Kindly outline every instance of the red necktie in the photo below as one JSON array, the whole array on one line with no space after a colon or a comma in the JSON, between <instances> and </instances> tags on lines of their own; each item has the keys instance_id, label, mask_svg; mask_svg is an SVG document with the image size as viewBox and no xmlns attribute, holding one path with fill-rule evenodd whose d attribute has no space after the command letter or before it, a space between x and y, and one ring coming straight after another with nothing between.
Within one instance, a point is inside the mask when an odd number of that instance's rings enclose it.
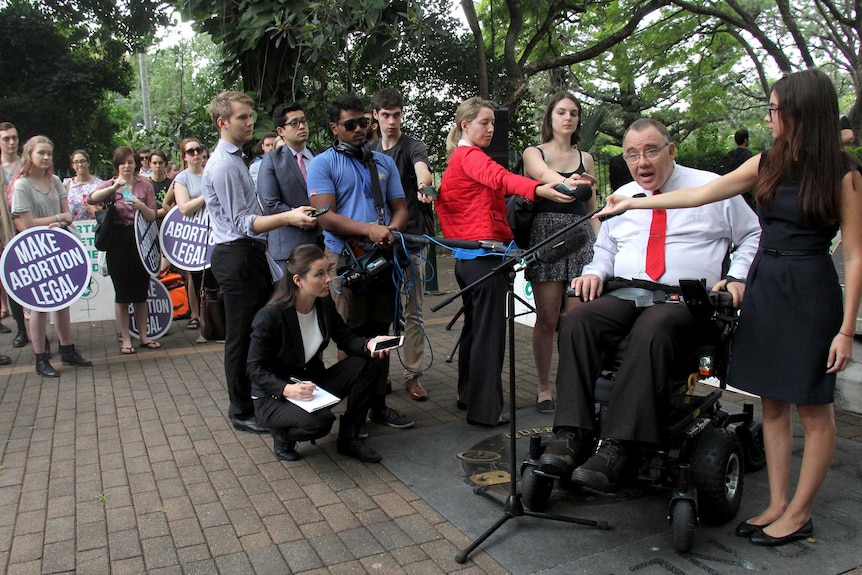
<instances>
[{"instance_id":1,"label":"red necktie","mask_svg":"<svg viewBox=\"0 0 862 575\"><path fill-rule=\"evenodd\" d=\"M307 174L306 169L303 162L303 156L301 152L297 152L299 153L296 153L296 158L298 165L299 168L302 174L304 179L307 179Z\"/></svg>"},{"instance_id":2,"label":"red necktie","mask_svg":"<svg viewBox=\"0 0 862 575\"><path fill-rule=\"evenodd\" d=\"M662 209L653 210L646 255L646 272L654 281L658 281L665 271L665 252L666 230L667 219L666 210ZM652 195L659 195L661 191L655 190Z\"/></svg>"}]
</instances>

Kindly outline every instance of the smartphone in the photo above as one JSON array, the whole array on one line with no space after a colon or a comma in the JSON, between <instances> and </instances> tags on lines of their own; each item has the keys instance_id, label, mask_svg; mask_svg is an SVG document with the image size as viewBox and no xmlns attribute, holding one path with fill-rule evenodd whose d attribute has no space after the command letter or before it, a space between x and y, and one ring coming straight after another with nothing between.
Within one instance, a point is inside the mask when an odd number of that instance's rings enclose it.
<instances>
[{"instance_id":1,"label":"smartphone","mask_svg":"<svg viewBox=\"0 0 862 575\"><path fill-rule=\"evenodd\" d=\"M574 176L572 177L577 177L579 178L588 180L594 183L598 182L597 181L597 179L594 175L584 172L586 173L572 175Z\"/></svg>"},{"instance_id":2,"label":"smartphone","mask_svg":"<svg viewBox=\"0 0 862 575\"><path fill-rule=\"evenodd\" d=\"M391 349L397 348L403 346L404 342L404 335L400 336L395 336L389 339L384 340L376 342L371 352L378 352Z\"/></svg>"},{"instance_id":3,"label":"smartphone","mask_svg":"<svg viewBox=\"0 0 862 575\"><path fill-rule=\"evenodd\" d=\"M133 200L133 194L131 189L127 188L123 188L121 194L125 201L129 204L131 204Z\"/></svg>"},{"instance_id":4,"label":"smartphone","mask_svg":"<svg viewBox=\"0 0 862 575\"><path fill-rule=\"evenodd\" d=\"M309 213L308 212L309 217L315 218L320 216L326 213L330 210L330 206L326 205L313 211Z\"/></svg>"},{"instance_id":5,"label":"smartphone","mask_svg":"<svg viewBox=\"0 0 862 575\"><path fill-rule=\"evenodd\" d=\"M427 196L435 199L438 197L438 193L434 187L432 186L426 186L428 187L420 188L419 192Z\"/></svg>"},{"instance_id":6,"label":"smartphone","mask_svg":"<svg viewBox=\"0 0 862 575\"><path fill-rule=\"evenodd\" d=\"M563 182L561 182L554 187L555 190L563 194L571 196L575 193L568 185Z\"/></svg>"}]
</instances>

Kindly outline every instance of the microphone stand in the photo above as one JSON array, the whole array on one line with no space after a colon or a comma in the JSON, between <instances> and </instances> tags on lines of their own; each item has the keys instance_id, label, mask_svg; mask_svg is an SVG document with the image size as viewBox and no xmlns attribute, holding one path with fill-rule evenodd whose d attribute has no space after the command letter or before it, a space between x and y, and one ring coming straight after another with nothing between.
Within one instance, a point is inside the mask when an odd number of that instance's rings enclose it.
<instances>
[{"instance_id":1,"label":"microphone stand","mask_svg":"<svg viewBox=\"0 0 862 575\"><path fill-rule=\"evenodd\" d=\"M465 549L456 555L455 559L458 564L465 563L469 555L497 530L509 520L518 517L527 516L589 526L604 530L611 528L607 522L532 511L524 508L517 483L516 424L515 303L514 280L516 271L540 260L539 253L545 246L553 246L576 228L601 210L597 210L580 218L514 258L506 259L486 274L431 308L435 312L490 278L498 274L506 273L508 278L507 297L508 340L509 354L509 392L510 414L509 439L509 493L504 502L486 486L474 486L474 493L503 504L503 515Z\"/></svg>"}]
</instances>

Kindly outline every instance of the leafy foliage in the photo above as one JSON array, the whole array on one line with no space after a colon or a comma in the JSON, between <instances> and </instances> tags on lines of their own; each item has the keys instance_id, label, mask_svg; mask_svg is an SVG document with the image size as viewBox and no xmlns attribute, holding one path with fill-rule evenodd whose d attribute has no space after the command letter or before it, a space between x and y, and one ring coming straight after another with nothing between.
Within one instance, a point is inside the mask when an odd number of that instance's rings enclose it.
<instances>
[{"instance_id":1,"label":"leafy foliage","mask_svg":"<svg viewBox=\"0 0 862 575\"><path fill-rule=\"evenodd\" d=\"M101 42L89 35L90 30L83 26L64 26L27 2L10 2L0 12L0 83L3 87L0 97L1 120L13 122L23 141L36 134L47 135L55 144L55 168L59 174L67 174L69 153L76 148L86 148L99 168L99 158L109 158L113 147L112 136L116 130L115 117L110 113L108 96L110 92L128 93L130 68L123 58L123 45L114 41Z\"/></svg>"}]
</instances>

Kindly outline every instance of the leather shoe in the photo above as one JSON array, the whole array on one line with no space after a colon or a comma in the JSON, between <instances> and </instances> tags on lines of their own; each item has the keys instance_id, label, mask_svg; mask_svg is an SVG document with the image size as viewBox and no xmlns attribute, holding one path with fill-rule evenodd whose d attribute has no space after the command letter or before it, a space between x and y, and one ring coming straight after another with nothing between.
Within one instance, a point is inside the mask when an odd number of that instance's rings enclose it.
<instances>
[{"instance_id":1,"label":"leather shoe","mask_svg":"<svg viewBox=\"0 0 862 575\"><path fill-rule=\"evenodd\" d=\"M796 531L788 535L781 537L774 537L767 534L761 529L751 535L750 540L753 544L761 546L779 546L796 541L806 539L813 536L813 524L811 518Z\"/></svg>"},{"instance_id":2,"label":"leather shoe","mask_svg":"<svg viewBox=\"0 0 862 575\"><path fill-rule=\"evenodd\" d=\"M766 525L757 525L751 524L746 521L741 521L737 526L735 530L735 535L740 537L749 538L755 533L763 529Z\"/></svg>"},{"instance_id":3,"label":"leather shoe","mask_svg":"<svg viewBox=\"0 0 862 575\"><path fill-rule=\"evenodd\" d=\"M3 324L1 322L0 325L0 333L4 334L11 333L11 329Z\"/></svg>"},{"instance_id":4,"label":"leather shoe","mask_svg":"<svg viewBox=\"0 0 862 575\"><path fill-rule=\"evenodd\" d=\"M418 401L423 401L429 398L427 392L421 384L418 378L414 377L411 377L406 380L406 389L411 399Z\"/></svg>"},{"instance_id":5,"label":"leather shoe","mask_svg":"<svg viewBox=\"0 0 862 575\"><path fill-rule=\"evenodd\" d=\"M29 343L29 340L25 332L19 331L13 339L12 344L13 348L19 348L23 347Z\"/></svg>"},{"instance_id":6,"label":"leather shoe","mask_svg":"<svg viewBox=\"0 0 862 575\"><path fill-rule=\"evenodd\" d=\"M8 356L0 354L0 365L8 365L12 363L12 359Z\"/></svg>"},{"instance_id":7,"label":"leather shoe","mask_svg":"<svg viewBox=\"0 0 862 575\"><path fill-rule=\"evenodd\" d=\"M257 422L255 418L244 419L232 418L231 423L236 430L259 434L266 433L269 431L268 429Z\"/></svg>"}]
</instances>

